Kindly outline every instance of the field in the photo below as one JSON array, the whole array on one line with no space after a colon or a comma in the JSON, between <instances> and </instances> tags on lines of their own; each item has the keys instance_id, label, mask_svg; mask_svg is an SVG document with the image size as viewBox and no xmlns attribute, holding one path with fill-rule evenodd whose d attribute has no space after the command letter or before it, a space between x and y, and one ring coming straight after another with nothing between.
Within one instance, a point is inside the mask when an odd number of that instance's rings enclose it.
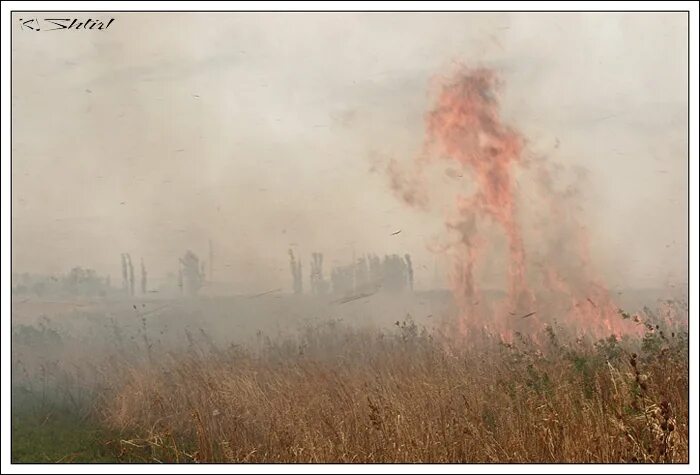
<instances>
[{"instance_id":1,"label":"field","mask_svg":"<svg viewBox=\"0 0 700 475\"><path fill-rule=\"evenodd\" d=\"M641 311L640 336L596 340L569 334L562 325L549 325L532 334L515 334L509 340L486 332L462 337L450 322L454 310L446 293L408 293L400 299L379 294L350 302L320 301L313 297L281 295L161 301L141 300L61 303L17 302L13 310L13 461L230 462L688 462L688 396L687 305L664 301L664 310Z\"/></svg>"}]
</instances>

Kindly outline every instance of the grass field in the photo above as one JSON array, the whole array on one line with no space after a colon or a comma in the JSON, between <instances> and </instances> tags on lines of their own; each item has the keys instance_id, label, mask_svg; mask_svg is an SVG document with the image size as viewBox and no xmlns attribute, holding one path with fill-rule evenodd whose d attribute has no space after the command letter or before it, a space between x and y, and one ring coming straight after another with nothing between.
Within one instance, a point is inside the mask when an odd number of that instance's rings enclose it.
<instances>
[{"instance_id":1,"label":"grass field","mask_svg":"<svg viewBox=\"0 0 700 475\"><path fill-rule=\"evenodd\" d=\"M44 414L20 413L13 415L12 424L12 446L11 459L13 463L67 463L88 462L109 463L118 461L108 443L110 437L96 421L84 419L73 414L62 412L48 411Z\"/></svg>"},{"instance_id":2,"label":"grass field","mask_svg":"<svg viewBox=\"0 0 700 475\"><path fill-rule=\"evenodd\" d=\"M660 349L647 345L637 355L613 339L604 342L561 344L554 335L545 348L524 341L505 345L482 341L476 349L447 346L405 322L394 335L344 331L315 333L297 344L273 345L260 357L235 350L223 350L204 356L195 352L176 356L165 367L132 369L120 389L104 401L102 416L108 427L138 435L137 445L153 447L158 460L226 462L687 462L687 365L682 338Z\"/></svg>"},{"instance_id":3,"label":"grass field","mask_svg":"<svg viewBox=\"0 0 700 475\"><path fill-rule=\"evenodd\" d=\"M296 333L279 332L274 337L261 332L243 342L222 337L220 322L210 328L203 319L182 326L184 340L173 343L155 320L137 319L142 325L115 325L113 321L87 318L102 330L82 326L85 340L46 319L35 326L15 326L13 337L13 400L25 403L13 409L12 460L18 462L578 462L688 462L688 386L687 319L669 320L648 310L641 335L598 340L572 335L556 324L531 334L514 334L510 340L485 332L459 336L449 324L428 326L407 317L386 326L351 325L337 318L300 324Z\"/></svg>"}]
</instances>

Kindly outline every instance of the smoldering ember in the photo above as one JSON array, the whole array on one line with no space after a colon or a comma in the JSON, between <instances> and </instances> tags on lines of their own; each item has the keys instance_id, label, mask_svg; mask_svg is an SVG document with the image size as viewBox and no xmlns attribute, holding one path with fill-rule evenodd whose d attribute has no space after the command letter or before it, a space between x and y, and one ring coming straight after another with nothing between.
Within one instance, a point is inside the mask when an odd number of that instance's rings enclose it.
<instances>
[{"instance_id":1,"label":"smoldering ember","mask_svg":"<svg viewBox=\"0 0 700 475\"><path fill-rule=\"evenodd\" d=\"M11 379L11 463L690 463L689 371L687 21L684 13L332 12L153 12L99 13L31 13L36 29L50 22L62 28L104 31L35 36L21 21L29 16L12 12L12 148Z\"/></svg>"}]
</instances>

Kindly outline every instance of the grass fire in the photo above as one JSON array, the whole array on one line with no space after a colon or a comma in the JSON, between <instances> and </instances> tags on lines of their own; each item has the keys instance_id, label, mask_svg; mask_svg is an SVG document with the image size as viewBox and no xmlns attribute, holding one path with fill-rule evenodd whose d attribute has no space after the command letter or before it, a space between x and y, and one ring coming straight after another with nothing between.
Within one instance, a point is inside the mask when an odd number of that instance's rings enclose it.
<instances>
[{"instance_id":1,"label":"grass fire","mask_svg":"<svg viewBox=\"0 0 700 475\"><path fill-rule=\"evenodd\" d=\"M684 14L574 13L434 13L113 12L108 30L45 33L13 28L11 318L5 318L11 345L11 463L690 463L691 303L688 274L687 96L687 23ZM37 12L32 24L42 25L53 15ZM88 22L88 14L73 12L71 21Z\"/></svg>"}]
</instances>

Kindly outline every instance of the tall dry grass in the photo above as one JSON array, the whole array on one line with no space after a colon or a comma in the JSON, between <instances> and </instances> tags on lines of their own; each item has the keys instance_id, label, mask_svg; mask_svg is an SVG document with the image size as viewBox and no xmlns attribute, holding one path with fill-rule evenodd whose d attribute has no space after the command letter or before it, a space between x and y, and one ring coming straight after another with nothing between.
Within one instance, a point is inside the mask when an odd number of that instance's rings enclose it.
<instances>
[{"instance_id":1,"label":"tall dry grass","mask_svg":"<svg viewBox=\"0 0 700 475\"><path fill-rule=\"evenodd\" d=\"M408 322L399 323L393 332L345 329L333 324L307 329L300 339L277 342L260 339L258 351L218 348L205 340L191 341L190 348L154 363L125 368L113 388L105 393L101 406L102 421L124 434L119 443L121 456L134 460L222 462L688 462L688 379L687 334L650 328L643 340L565 341L550 327L537 345L521 335L507 344L485 336L467 342L436 336Z\"/></svg>"}]
</instances>

